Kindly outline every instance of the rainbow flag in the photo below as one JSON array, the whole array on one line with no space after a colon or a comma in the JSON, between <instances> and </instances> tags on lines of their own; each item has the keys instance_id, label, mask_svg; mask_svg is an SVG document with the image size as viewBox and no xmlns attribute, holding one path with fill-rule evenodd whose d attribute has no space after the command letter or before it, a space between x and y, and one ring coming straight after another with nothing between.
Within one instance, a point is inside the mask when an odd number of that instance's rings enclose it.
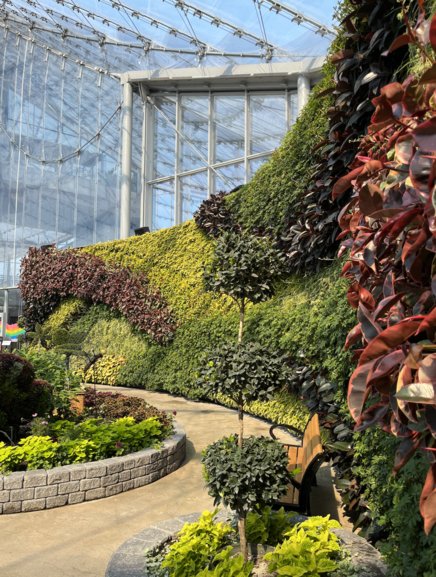
<instances>
[{"instance_id":1,"label":"rainbow flag","mask_svg":"<svg viewBox=\"0 0 436 577\"><path fill-rule=\"evenodd\" d=\"M6 339L13 341L17 341L18 340L20 336L24 336L25 332L25 330L24 329L19 327L17 323L13 324L7 324L6 327ZM1 333L2 323L0 320L0 335Z\"/></svg>"}]
</instances>

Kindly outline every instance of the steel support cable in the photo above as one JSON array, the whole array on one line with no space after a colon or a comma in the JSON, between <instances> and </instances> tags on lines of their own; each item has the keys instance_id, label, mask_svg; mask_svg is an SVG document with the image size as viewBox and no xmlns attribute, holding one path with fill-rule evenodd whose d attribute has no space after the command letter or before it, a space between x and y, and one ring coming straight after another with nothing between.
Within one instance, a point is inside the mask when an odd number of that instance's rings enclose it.
<instances>
[{"instance_id":1,"label":"steel support cable","mask_svg":"<svg viewBox=\"0 0 436 577\"><path fill-rule=\"evenodd\" d=\"M200 62L203 57L205 52L205 51L204 47L202 47L200 42L190 21L188 15L183 10L178 7L177 8L181 14L182 18L190 29L193 36L199 49L198 52L198 57Z\"/></svg>"},{"instance_id":2,"label":"steel support cable","mask_svg":"<svg viewBox=\"0 0 436 577\"><path fill-rule=\"evenodd\" d=\"M253 0L257 17L262 34L264 38L265 44L266 46L269 45L267 38L266 30L265 27L263 17L259 3L255 0ZM265 50L267 50L266 56L266 60L267 62L271 60L273 56L273 52L272 48L269 47Z\"/></svg>"},{"instance_id":3,"label":"steel support cable","mask_svg":"<svg viewBox=\"0 0 436 577\"><path fill-rule=\"evenodd\" d=\"M119 79L119 74L110 71L92 64L81 59L76 58L63 51L54 48L42 42L32 35L24 34L22 30L13 28L10 25L11 20L9 17L6 22L0 22L0 26L9 31L16 36L41 48L59 57L81 65L95 72L100 72L115 79ZM22 25L22 22L12 21L15 25ZM54 32L50 30L44 30L47 32Z\"/></svg>"},{"instance_id":4,"label":"steel support cable","mask_svg":"<svg viewBox=\"0 0 436 577\"><path fill-rule=\"evenodd\" d=\"M21 144L11 137L2 121L0 119L0 129L7 137L10 142L15 148L23 153L26 157L42 164L52 164L65 162L81 154L81 152L97 139L99 138L104 130L122 108L120 103L111 115L93 136L89 139L81 146L71 153L56 159L47 160L43 158L37 157L31 154L21 146Z\"/></svg>"},{"instance_id":5,"label":"steel support cable","mask_svg":"<svg viewBox=\"0 0 436 577\"><path fill-rule=\"evenodd\" d=\"M148 103L150 103L166 121L180 138L186 141L197 153L204 164L204 169L211 169L220 179L225 181L228 185L232 186L233 184L231 180L227 178L224 174L220 174L211 164L210 165L208 160L203 154L200 149L196 146L194 142L179 130L176 125L169 117L165 112L158 107L154 101L153 97L147 96L146 98Z\"/></svg>"},{"instance_id":6,"label":"steel support cable","mask_svg":"<svg viewBox=\"0 0 436 577\"><path fill-rule=\"evenodd\" d=\"M234 35L244 39L256 45L263 47L268 47L274 50L282 51L284 54L286 51L268 42L265 42L265 40L241 27L234 24L224 19L193 4L189 4L183 0L162 0L162 2L171 4L179 8L185 12L204 20L215 26L224 28L225 30L229 31Z\"/></svg>"},{"instance_id":7,"label":"steel support cable","mask_svg":"<svg viewBox=\"0 0 436 577\"><path fill-rule=\"evenodd\" d=\"M307 27L311 26L312 31L314 28L316 32L323 36L336 37L336 32L333 28L314 19L296 10L290 6L278 0L255 0L260 5L263 3L268 4L270 10L274 10L277 14L281 14L283 16L291 16L290 20Z\"/></svg>"}]
</instances>

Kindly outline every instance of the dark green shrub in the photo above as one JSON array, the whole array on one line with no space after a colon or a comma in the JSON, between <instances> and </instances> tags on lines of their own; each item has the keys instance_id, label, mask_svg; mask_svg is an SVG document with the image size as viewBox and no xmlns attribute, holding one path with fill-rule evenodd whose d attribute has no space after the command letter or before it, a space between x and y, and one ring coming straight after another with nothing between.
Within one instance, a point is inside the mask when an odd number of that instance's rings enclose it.
<instances>
[{"instance_id":1,"label":"dark green shrub","mask_svg":"<svg viewBox=\"0 0 436 577\"><path fill-rule=\"evenodd\" d=\"M53 410L53 402L50 384L41 380L35 381L35 372L31 364L20 356L8 353L0 353L0 428L5 429L8 434L11 427L17 430L22 421L30 420L34 414L45 415Z\"/></svg>"},{"instance_id":2,"label":"dark green shrub","mask_svg":"<svg viewBox=\"0 0 436 577\"><path fill-rule=\"evenodd\" d=\"M434 530L428 537L423 531L423 521L419 512L419 498L428 467L428 457L422 452L417 452L396 476L391 475L396 451L399 441L383 431L376 429L357 434L354 441L355 453L353 472L364 490L363 495L372 513L373 523L368 535L376 538L385 537L376 545L384 554L394 577L433 577L436 573L436 534Z\"/></svg>"},{"instance_id":3,"label":"dark green shrub","mask_svg":"<svg viewBox=\"0 0 436 577\"><path fill-rule=\"evenodd\" d=\"M266 437L249 437L245 439L242 449L238 446L236 436L232 436L223 438L207 447L203 454L202 461L210 495L214 498L214 505L222 503L237 512L239 516L245 516L251 510L264 507L273 503L286 492L286 487L289 482L288 462L287 455L282 445Z\"/></svg>"},{"instance_id":4,"label":"dark green shrub","mask_svg":"<svg viewBox=\"0 0 436 577\"><path fill-rule=\"evenodd\" d=\"M60 413L64 414L68 413L71 398L75 396L80 389L80 378L71 371L66 368L65 355L53 350L48 350L40 346L36 347L28 347L20 350L20 355L26 359L32 364L37 378L42 379L49 382L52 388L52 397L53 407Z\"/></svg>"},{"instance_id":5,"label":"dark green shrub","mask_svg":"<svg viewBox=\"0 0 436 577\"><path fill-rule=\"evenodd\" d=\"M217 239L214 255L210 263L206 266L204 276L206 289L211 291L224 293L235 301L242 311L247 302L259 303L269 299L274 293L274 284L284 273L284 256L273 245L269 239L255 236L251 234L242 232L225 232Z\"/></svg>"},{"instance_id":6,"label":"dark green shrub","mask_svg":"<svg viewBox=\"0 0 436 577\"><path fill-rule=\"evenodd\" d=\"M29 394L26 401L29 405L29 406L34 408L34 414L45 416L51 414L54 408L54 398L52 385L48 381L40 379L35 379L32 383Z\"/></svg>"},{"instance_id":7,"label":"dark green shrub","mask_svg":"<svg viewBox=\"0 0 436 577\"><path fill-rule=\"evenodd\" d=\"M208 396L214 396L219 393L230 398L238 405L242 406L255 400L262 401L270 400L275 392L285 387L289 377L289 370L286 366L286 357L275 352L266 349L257 343L246 342L224 345L209 356L199 372L198 384Z\"/></svg>"}]
</instances>

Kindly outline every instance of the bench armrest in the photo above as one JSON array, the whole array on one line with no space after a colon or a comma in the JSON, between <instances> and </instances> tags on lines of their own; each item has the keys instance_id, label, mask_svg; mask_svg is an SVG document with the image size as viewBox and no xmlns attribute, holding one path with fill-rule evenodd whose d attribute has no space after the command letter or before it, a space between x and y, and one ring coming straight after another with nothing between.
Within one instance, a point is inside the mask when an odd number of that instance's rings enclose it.
<instances>
[{"instance_id":1,"label":"bench armrest","mask_svg":"<svg viewBox=\"0 0 436 577\"><path fill-rule=\"evenodd\" d=\"M270 427L269 432L270 436L275 440L277 440L277 438L274 433L274 430L277 428L287 429L290 433L295 435L300 438L302 438L304 433L300 430L290 425L283 425L277 424ZM289 445L292 446L294 445Z\"/></svg>"},{"instance_id":2,"label":"bench armrest","mask_svg":"<svg viewBox=\"0 0 436 577\"><path fill-rule=\"evenodd\" d=\"M296 489L301 490L301 486L302 486L300 482L296 481L292 476L290 479L290 482Z\"/></svg>"}]
</instances>

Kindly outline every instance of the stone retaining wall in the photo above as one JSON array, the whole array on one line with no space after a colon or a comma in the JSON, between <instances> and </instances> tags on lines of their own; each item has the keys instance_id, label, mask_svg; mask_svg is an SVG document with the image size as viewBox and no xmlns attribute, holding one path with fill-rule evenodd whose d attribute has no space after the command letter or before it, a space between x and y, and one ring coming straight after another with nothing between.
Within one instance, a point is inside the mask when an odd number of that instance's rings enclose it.
<instances>
[{"instance_id":1,"label":"stone retaining wall","mask_svg":"<svg viewBox=\"0 0 436 577\"><path fill-rule=\"evenodd\" d=\"M93 462L68 465L47 470L41 469L22 472L14 472L8 475L0 475L0 514L7 514L43 510L107 497L149 484L176 470L184 460L186 449L186 436L183 430L176 425L174 435L164 442L161 449L147 449L126 455Z\"/></svg>"}]
</instances>

